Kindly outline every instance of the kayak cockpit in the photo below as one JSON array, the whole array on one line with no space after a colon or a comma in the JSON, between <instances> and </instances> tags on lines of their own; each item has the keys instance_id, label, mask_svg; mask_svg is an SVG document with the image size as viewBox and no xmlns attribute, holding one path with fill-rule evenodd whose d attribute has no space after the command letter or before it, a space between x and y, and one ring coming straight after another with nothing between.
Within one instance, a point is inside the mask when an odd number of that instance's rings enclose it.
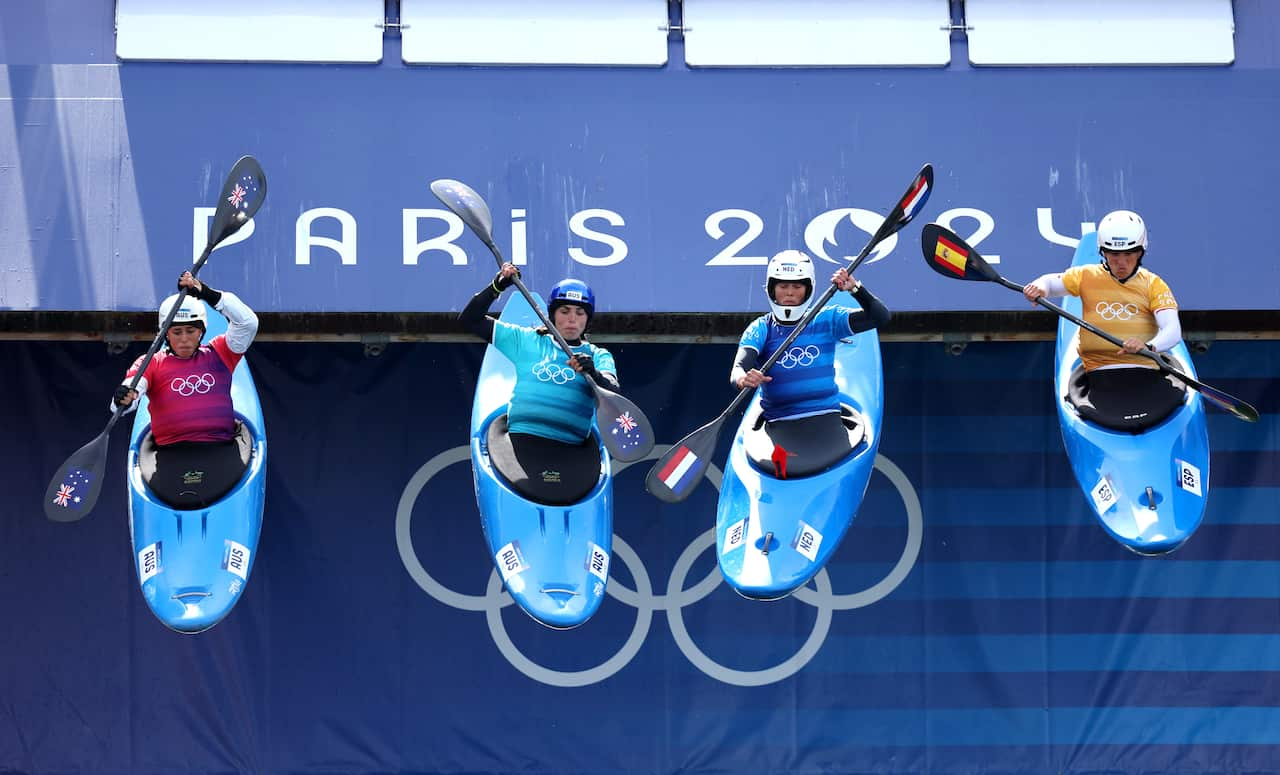
<instances>
[{"instance_id":1,"label":"kayak cockpit","mask_svg":"<svg viewBox=\"0 0 1280 775\"><path fill-rule=\"evenodd\" d=\"M793 419L765 422L758 404L752 408L743 432L743 450L754 468L770 477L788 479L812 476L825 472L847 458L865 439L865 420L860 413L848 404L842 403L840 411Z\"/></svg>"},{"instance_id":2,"label":"kayak cockpit","mask_svg":"<svg viewBox=\"0 0 1280 775\"><path fill-rule=\"evenodd\" d=\"M177 509L191 510L209 506L223 498L239 484L248 469L255 441L247 424L237 419L235 426L235 436L228 444L181 443L165 447L166 466L173 470L183 470L183 475L157 478L157 457L159 450L149 427L139 444L137 461L142 480L150 493L163 503Z\"/></svg>"},{"instance_id":3,"label":"kayak cockpit","mask_svg":"<svg viewBox=\"0 0 1280 775\"><path fill-rule=\"evenodd\" d=\"M586 498L598 484L602 473L600 446L594 432L580 444L569 444L533 435L509 432L507 415L503 414L491 421L486 434L487 451L494 470L500 475L505 483L521 496L539 504L559 506L577 503Z\"/></svg>"},{"instance_id":4,"label":"kayak cockpit","mask_svg":"<svg viewBox=\"0 0 1280 775\"><path fill-rule=\"evenodd\" d=\"M1182 407L1186 399L1186 386L1158 369L1138 368L1110 369L1088 375L1081 364L1077 364L1071 373L1064 399L1072 406L1081 418L1107 429L1138 434L1156 426Z\"/></svg>"}]
</instances>

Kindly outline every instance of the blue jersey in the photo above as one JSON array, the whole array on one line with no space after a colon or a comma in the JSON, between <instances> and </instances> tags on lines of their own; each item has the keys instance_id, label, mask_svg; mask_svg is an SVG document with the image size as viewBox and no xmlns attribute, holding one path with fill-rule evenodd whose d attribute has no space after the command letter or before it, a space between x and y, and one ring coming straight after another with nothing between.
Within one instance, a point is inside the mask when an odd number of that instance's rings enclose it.
<instances>
[{"instance_id":1,"label":"blue jersey","mask_svg":"<svg viewBox=\"0 0 1280 775\"><path fill-rule=\"evenodd\" d=\"M849 315L857 310L838 306L827 306L820 310L767 373L772 380L761 385L761 405L766 420L801 417L840 410L839 394L835 379L835 344L853 335L849 322ZM772 315L765 315L752 322L741 337L739 346L753 349L760 354L760 364L768 359L794 328L776 323Z\"/></svg>"},{"instance_id":2,"label":"blue jersey","mask_svg":"<svg viewBox=\"0 0 1280 775\"><path fill-rule=\"evenodd\" d=\"M493 345L515 364L516 381L508 412L509 432L530 434L574 444L582 442L588 435L594 414L594 397L586 378L573 370L568 364L568 357L550 335L539 335L535 329L495 320ZM617 374L613 356L606 350L587 342L571 348L574 352L592 355L597 371Z\"/></svg>"}]
</instances>

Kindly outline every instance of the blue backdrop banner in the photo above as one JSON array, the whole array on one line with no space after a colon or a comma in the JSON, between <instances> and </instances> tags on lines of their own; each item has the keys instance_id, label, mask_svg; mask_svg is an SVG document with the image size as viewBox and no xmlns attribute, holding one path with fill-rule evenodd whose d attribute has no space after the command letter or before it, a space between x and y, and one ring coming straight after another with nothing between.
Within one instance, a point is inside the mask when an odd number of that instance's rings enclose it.
<instances>
[{"instance_id":1,"label":"blue backdrop banner","mask_svg":"<svg viewBox=\"0 0 1280 775\"><path fill-rule=\"evenodd\" d=\"M1249 223L1280 208L1280 155L1274 152L1280 129L1280 11L1261 0L1236 0L1236 63L1230 67L974 69L960 57L948 69L697 69L403 67L394 51L378 66L332 67L259 64L115 63L111 22L96 0L6 6L0 30L0 298L0 310L136 310L154 307L201 247L220 181L241 154L254 154L267 172L271 195L253 222L208 264L210 283L237 288L256 309L268 312L455 311L496 269L488 252L429 193L432 179L456 178L476 188L493 208L497 241L540 291L571 274L595 285L603 312L740 312L766 309L761 279L767 257L787 247L808 250L829 273L858 252L924 161L936 165L935 193L918 220L950 225L1015 281L1066 268L1076 240L1111 209L1138 209L1152 235L1148 265L1167 279L1187 309L1273 309L1280 268ZM884 244L860 274L895 311L1024 309L1017 297L987 285L958 290L920 267L917 226Z\"/></svg>"},{"instance_id":2,"label":"blue backdrop banner","mask_svg":"<svg viewBox=\"0 0 1280 775\"><path fill-rule=\"evenodd\" d=\"M1186 546L1165 559L1140 559L1109 539L1090 516L1062 451L1051 395L1051 344L972 344L957 358L935 344L891 344L884 347L887 405L880 457L865 502L831 565L795 597L769 604L739 599L720 582L714 559L715 476L680 506L663 506L643 492L644 462L619 472L610 596L586 626L561 633L542 628L509 604L489 560L476 514L466 444L468 407L483 348L478 344L392 344L380 358L365 358L357 344L258 344L247 355L262 394L271 449L266 516L255 569L238 608L212 631L191 637L169 632L148 612L134 579L125 510L125 433L113 438L114 471L94 512L80 524L48 523L38 500L57 463L101 427L110 390L136 353L108 357L100 344L0 343L5 518L0 525L0 772L729 772L1275 771L1280 768L1280 427L1280 345L1220 342L1197 360L1201 378L1255 403L1264 415L1256 426L1211 413L1212 489L1204 524ZM729 346L614 345L625 392L646 410L665 445L714 416L728 401Z\"/></svg>"}]
</instances>

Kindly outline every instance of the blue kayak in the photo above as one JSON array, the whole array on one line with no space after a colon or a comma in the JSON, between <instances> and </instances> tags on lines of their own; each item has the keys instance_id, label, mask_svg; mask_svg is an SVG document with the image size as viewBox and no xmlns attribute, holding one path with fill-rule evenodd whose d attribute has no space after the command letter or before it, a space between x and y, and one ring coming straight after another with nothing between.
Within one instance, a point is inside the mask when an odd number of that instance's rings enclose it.
<instances>
[{"instance_id":1,"label":"blue kayak","mask_svg":"<svg viewBox=\"0 0 1280 775\"><path fill-rule=\"evenodd\" d=\"M494 564L514 602L537 622L557 630L580 626L597 611L605 595L612 545L612 476L609 457L593 424L591 437L578 448L506 431L506 414L515 384L515 365L491 344L486 351L476 386L471 423L471 451L475 488L483 529ZM513 294L500 316L502 321L531 328L541 325L538 317L521 294Z\"/></svg>"},{"instance_id":2,"label":"blue kayak","mask_svg":"<svg viewBox=\"0 0 1280 775\"><path fill-rule=\"evenodd\" d=\"M141 465L152 445L150 438L151 419L146 395L139 400L128 453L129 515L135 563L144 598L155 615L169 628L184 633L196 633L212 627L224 618L240 598L255 561L264 508L266 473L266 440L260 401L246 360L242 359L233 373L232 399L237 421L246 437L249 458L244 474L230 491L210 507L191 510L179 509L162 502L145 484ZM227 321L210 307L205 342L226 331Z\"/></svg>"},{"instance_id":3,"label":"blue kayak","mask_svg":"<svg viewBox=\"0 0 1280 775\"><path fill-rule=\"evenodd\" d=\"M1082 418L1066 397L1074 373L1081 366L1077 348L1079 327L1065 319L1060 319L1057 334L1055 392L1064 444L1075 476L1095 516L1110 535L1127 548L1142 555L1160 555L1178 548L1193 534L1202 521L1209 490L1210 456L1205 412L1201 396L1195 390L1186 390L1181 405L1157 424L1139 433L1109 429ZM1099 261L1096 232L1082 236L1072 266L1091 264ZM1181 342L1168 353L1180 369L1193 378L1197 376L1185 345ZM1081 315L1081 299L1069 295L1062 306L1077 316Z\"/></svg>"},{"instance_id":4,"label":"blue kayak","mask_svg":"<svg viewBox=\"0 0 1280 775\"><path fill-rule=\"evenodd\" d=\"M839 545L860 505L874 467L883 415L883 376L878 333L871 329L836 345L836 380L845 412L775 424L782 426L817 423L814 427L798 426L784 439L778 431L770 438L763 427L758 390L743 416L725 466L717 510L716 539L719 568L730 586L748 599L771 600L785 597L808 582L823 567ZM778 443L790 454L775 460Z\"/></svg>"}]
</instances>

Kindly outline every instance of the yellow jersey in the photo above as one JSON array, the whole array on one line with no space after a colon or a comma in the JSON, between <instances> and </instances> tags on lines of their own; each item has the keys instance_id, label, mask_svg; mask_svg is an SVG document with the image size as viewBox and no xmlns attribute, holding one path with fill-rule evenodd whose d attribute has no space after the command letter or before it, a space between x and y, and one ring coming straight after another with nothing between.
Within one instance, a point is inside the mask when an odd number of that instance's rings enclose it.
<instances>
[{"instance_id":1,"label":"yellow jersey","mask_svg":"<svg viewBox=\"0 0 1280 775\"><path fill-rule=\"evenodd\" d=\"M1122 340L1134 337L1148 343L1158 330L1154 313L1166 309L1177 309L1177 303L1169 287L1158 275L1140 267L1126 283L1119 282L1100 263L1069 268L1061 277L1068 294L1081 297L1084 320ZM1130 365L1158 368L1146 357L1117 352L1120 348L1091 332L1081 329L1079 340L1079 353L1086 371L1112 365Z\"/></svg>"}]
</instances>

